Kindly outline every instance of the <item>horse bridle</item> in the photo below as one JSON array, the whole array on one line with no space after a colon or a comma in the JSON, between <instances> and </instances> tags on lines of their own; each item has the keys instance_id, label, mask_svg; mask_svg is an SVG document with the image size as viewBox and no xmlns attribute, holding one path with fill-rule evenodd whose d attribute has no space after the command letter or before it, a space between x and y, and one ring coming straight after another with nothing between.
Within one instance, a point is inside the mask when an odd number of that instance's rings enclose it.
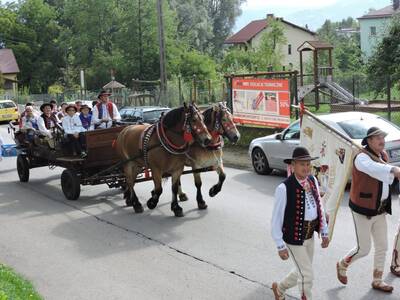
<instances>
[{"instance_id":1,"label":"horse bridle","mask_svg":"<svg viewBox=\"0 0 400 300\"><path fill-rule=\"evenodd\" d=\"M223 115L230 113L228 108L227 107L220 104L219 107L220 109L217 113L217 115L215 119L215 122L213 131L217 132L222 135L225 136L228 131L232 129L230 122L226 121L223 120ZM222 128L222 132L220 132L220 128Z\"/></svg>"},{"instance_id":2,"label":"horse bridle","mask_svg":"<svg viewBox=\"0 0 400 300\"><path fill-rule=\"evenodd\" d=\"M204 132L205 131L192 124L192 120L195 113L201 121L201 116L195 106L190 105L188 111L185 111L185 119L182 127L184 134L183 138L185 142L183 145L179 146L176 145L170 141L164 131L163 118L164 116L161 117L156 126L157 132L160 142L165 149L169 152L173 154L181 154L186 153L189 147L190 142L193 140L193 136L192 132L195 132L196 135ZM171 131L175 133L175 131Z\"/></svg>"}]
</instances>

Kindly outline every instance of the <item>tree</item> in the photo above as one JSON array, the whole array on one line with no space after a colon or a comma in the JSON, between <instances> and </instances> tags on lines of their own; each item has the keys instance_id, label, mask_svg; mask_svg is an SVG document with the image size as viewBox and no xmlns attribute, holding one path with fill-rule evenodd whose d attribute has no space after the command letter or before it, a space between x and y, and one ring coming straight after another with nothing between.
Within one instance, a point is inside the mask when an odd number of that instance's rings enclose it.
<instances>
[{"instance_id":1,"label":"tree","mask_svg":"<svg viewBox=\"0 0 400 300\"><path fill-rule=\"evenodd\" d=\"M23 86L28 87L32 93L42 93L47 91L47 86L57 80L61 75L60 67L65 63L58 47L58 41L59 27L57 23L57 16L55 10L41 0L27 0L22 2L7 4L0 8L0 40L3 47L11 48L15 55L21 70L20 77Z\"/></svg>"},{"instance_id":2,"label":"tree","mask_svg":"<svg viewBox=\"0 0 400 300\"><path fill-rule=\"evenodd\" d=\"M281 69L283 56L282 46L286 44L287 40L284 34L284 28L282 22L278 19L271 21L266 31L262 34L260 46L255 49L244 50L233 47L226 52L222 64L223 69L228 72L244 72L269 69L276 70Z\"/></svg>"},{"instance_id":3,"label":"tree","mask_svg":"<svg viewBox=\"0 0 400 300\"><path fill-rule=\"evenodd\" d=\"M226 38L230 35L235 23L236 18L241 14L240 6L245 0L169 0L172 9L176 11L177 15L177 29L181 40L185 41L190 47L202 52L208 53L216 57L222 57L222 45Z\"/></svg>"}]
</instances>

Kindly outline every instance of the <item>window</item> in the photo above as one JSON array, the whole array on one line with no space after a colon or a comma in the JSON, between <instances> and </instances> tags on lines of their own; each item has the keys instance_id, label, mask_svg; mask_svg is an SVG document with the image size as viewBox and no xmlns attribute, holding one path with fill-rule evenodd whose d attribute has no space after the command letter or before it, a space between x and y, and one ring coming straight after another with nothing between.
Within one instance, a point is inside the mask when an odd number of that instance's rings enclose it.
<instances>
[{"instance_id":1,"label":"window","mask_svg":"<svg viewBox=\"0 0 400 300\"><path fill-rule=\"evenodd\" d=\"M295 139L299 139L300 137L300 122L297 122L293 124L285 131L283 140Z\"/></svg>"},{"instance_id":2,"label":"window","mask_svg":"<svg viewBox=\"0 0 400 300\"><path fill-rule=\"evenodd\" d=\"M290 44L288 44L288 55L291 55L292 53L292 45Z\"/></svg>"},{"instance_id":3,"label":"window","mask_svg":"<svg viewBox=\"0 0 400 300\"><path fill-rule=\"evenodd\" d=\"M375 36L376 34L376 27L375 26L371 26L370 29L370 34L371 36Z\"/></svg>"}]
</instances>

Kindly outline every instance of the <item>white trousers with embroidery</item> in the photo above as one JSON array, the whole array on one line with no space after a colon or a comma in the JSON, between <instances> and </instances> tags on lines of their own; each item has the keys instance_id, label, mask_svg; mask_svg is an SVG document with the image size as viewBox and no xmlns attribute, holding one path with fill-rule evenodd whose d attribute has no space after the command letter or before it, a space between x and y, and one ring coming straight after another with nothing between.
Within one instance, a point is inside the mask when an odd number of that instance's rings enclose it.
<instances>
[{"instance_id":1,"label":"white trousers with embroidery","mask_svg":"<svg viewBox=\"0 0 400 300\"><path fill-rule=\"evenodd\" d=\"M314 250L314 237L304 241L303 245L300 246L287 244L289 255L295 266L293 270L279 283L278 287L280 292L283 293L287 290L297 285L300 293L301 297L305 296L307 300L311 300L312 298L313 270L312 264L313 260Z\"/></svg>"},{"instance_id":2,"label":"white trousers with embroidery","mask_svg":"<svg viewBox=\"0 0 400 300\"><path fill-rule=\"evenodd\" d=\"M392 259L391 266L395 267L399 267L400 265L400 219L397 232L395 236L394 242L394 246L392 255Z\"/></svg>"},{"instance_id":3,"label":"white trousers with embroidery","mask_svg":"<svg viewBox=\"0 0 400 300\"><path fill-rule=\"evenodd\" d=\"M351 264L357 260L368 255L371 248L371 237L373 241L375 250L374 257L374 270L382 271L384 270L384 266L388 244L387 237L387 231L386 214L377 215L370 218L352 211L355 227L356 236L357 240L357 244L343 259L346 263Z\"/></svg>"}]
</instances>

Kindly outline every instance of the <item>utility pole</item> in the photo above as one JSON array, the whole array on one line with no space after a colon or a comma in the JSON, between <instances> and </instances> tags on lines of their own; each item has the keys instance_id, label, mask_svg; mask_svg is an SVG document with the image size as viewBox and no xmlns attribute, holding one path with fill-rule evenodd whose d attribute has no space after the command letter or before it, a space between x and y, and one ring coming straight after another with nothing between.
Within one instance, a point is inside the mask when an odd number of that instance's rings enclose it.
<instances>
[{"instance_id":1,"label":"utility pole","mask_svg":"<svg viewBox=\"0 0 400 300\"><path fill-rule=\"evenodd\" d=\"M159 45L160 67L160 97L163 104L165 104L165 99L167 95L167 85L166 62L165 45L164 34L163 14L162 7L162 0L157 0L158 23L158 29Z\"/></svg>"}]
</instances>

